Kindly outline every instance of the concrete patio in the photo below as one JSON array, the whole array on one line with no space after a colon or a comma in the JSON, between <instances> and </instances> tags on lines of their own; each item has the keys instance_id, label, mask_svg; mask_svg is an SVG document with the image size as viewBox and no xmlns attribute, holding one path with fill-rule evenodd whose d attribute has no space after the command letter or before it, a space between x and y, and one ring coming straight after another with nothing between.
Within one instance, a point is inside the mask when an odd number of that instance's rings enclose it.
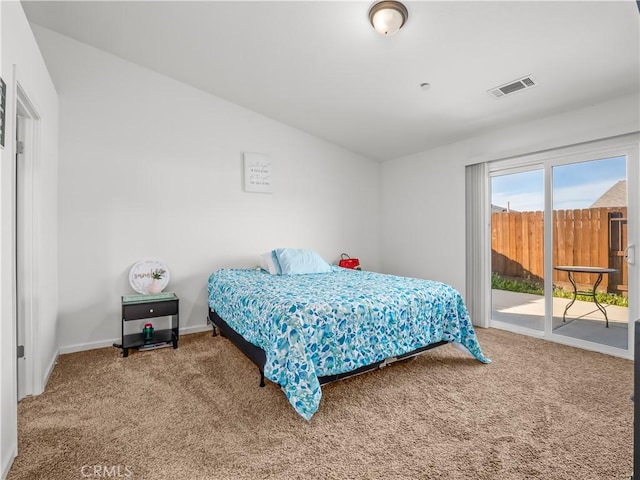
<instances>
[{"instance_id":1,"label":"concrete patio","mask_svg":"<svg viewBox=\"0 0 640 480\"><path fill-rule=\"evenodd\" d=\"M566 316L566 323L562 319L563 311L571 299L557 298L553 297L553 333L558 334L624 349L628 349L628 308L603 304L609 320L609 329L605 325L605 319L594 303L577 300L569 309ZM544 330L544 297L536 295L499 290L492 290L492 319L511 324L540 331Z\"/></svg>"}]
</instances>

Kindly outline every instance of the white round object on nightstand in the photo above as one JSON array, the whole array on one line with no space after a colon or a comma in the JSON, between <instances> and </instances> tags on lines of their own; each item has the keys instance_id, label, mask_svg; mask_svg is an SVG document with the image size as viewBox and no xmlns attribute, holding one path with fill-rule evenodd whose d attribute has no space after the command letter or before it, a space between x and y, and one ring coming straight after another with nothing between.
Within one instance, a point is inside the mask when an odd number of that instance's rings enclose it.
<instances>
[{"instance_id":1,"label":"white round object on nightstand","mask_svg":"<svg viewBox=\"0 0 640 480\"><path fill-rule=\"evenodd\" d=\"M169 268L159 260L148 259L139 261L133 265L129 273L129 282L132 288L137 292L142 294L159 293L168 285L170 278ZM154 279L154 277L161 277Z\"/></svg>"}]
</instances>

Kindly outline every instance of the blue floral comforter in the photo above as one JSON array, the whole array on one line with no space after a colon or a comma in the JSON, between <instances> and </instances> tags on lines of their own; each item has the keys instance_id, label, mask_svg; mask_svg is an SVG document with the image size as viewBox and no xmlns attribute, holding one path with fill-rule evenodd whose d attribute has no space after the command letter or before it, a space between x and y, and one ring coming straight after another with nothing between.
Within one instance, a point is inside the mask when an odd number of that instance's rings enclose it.
<instances>
[{"instance_id":1,"label":"blue floral comforter","mask_svg":"<svg viewBox=\"0 0 640 480\"><path fill-rule=\"evenodd\" d=\"M439 282L333 267L333 272L302 275L279 276L260 270L223 269L211 274L208 283L208 305L237 332L250 342L266 351L265 377L281 386L291 404L302 417L309 420L318 408L322 396L318 377L343 373L392 357L400 355L441 340L459 342L482 363L491 362L482 353L462 297L453 287Z\"/></svg>"}]
</instances>

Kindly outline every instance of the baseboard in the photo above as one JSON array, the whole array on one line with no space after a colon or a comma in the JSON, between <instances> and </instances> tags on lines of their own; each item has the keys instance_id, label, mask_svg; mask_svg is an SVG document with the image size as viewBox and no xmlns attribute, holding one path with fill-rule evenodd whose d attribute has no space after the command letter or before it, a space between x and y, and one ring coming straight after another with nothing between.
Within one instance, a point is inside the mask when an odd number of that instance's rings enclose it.
<instances>
[{"instance_id":1,"label":"baseboard","mask_svg":"<svg viewBox=\"0 0 640 480\"><path fill-rule=\"evenodd\" d=\"M203 332L208 331L212 331L212 326L208 325L197 325L199 326L187 327L183 329L180 329L180 334L182 335L186 335L190 334Z\"/></svg>"},{"instance_id":2,"label":"baseboard","mask_svg":"<svg viewBox=\"0 0 640 480\"><path fill-rule=\"evenodd\" d=\"M102 340L93 342L64 346L60 347L59 351L61 355L62 354L74 353L82 351L111 347L115 343L120 343L122 339L118 338L114 338L112 339Z\"/></svg>"},{"instance_id":3,"label":"baseboard","mask_svg":"<svg viewBox=\"0 0 640 480\"><path fill-rule=\"evenodd\" d=\"M17 456L17 447L13 449L11 453L6 460L3 459L2 471L0 472L1 474L0 478L4 480L5 479L6 479L8 475L14 460Z\"/></svg>"},{"instance_id":4,"label":"baseboard","mask_svg":"<svg viewBox=\"0 0 640 480\"><path fill-rule=\"evenodd\" d=\"M119 337L110 339L80 344L71 345L60 347L59 354L65 354L78 352L109 347L112 347L114 343L120 343L121 339ZM185 335L207 331L211 331L212 327L205 324L203 325L192 326L179 329L180 335Z\"/></svg>"},{"instance_id":5,"label":"baseboard","mask_svg":"<svg viewBox=\"0 0 640 480\"><path fill-rule=\"evenodd\" d=\"M58 350L53 357L45 372L45 374L42 380L42 390L37 394L43 393L57 363L59 355L60 355L60 350Z\"/></svg>"}]
</instances>

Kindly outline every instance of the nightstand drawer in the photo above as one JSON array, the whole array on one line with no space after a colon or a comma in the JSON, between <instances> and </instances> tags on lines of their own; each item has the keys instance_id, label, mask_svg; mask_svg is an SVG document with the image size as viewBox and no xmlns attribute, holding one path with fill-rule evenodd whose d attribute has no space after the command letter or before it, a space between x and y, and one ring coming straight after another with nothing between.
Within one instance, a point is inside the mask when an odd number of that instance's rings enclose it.
<instances>
[{"instance_id":1,"label":"nightstand drawer","mask_svg":"<svg viewBox=\"0 0 640 480\"><path fill-rule=\"evenodd\" d=\"M142 303L129 305L123 305L123 320L132 320L165 316L176 315L178 314L178 300L169 300L171 301Z\"/></svg>"}]
</instances>

